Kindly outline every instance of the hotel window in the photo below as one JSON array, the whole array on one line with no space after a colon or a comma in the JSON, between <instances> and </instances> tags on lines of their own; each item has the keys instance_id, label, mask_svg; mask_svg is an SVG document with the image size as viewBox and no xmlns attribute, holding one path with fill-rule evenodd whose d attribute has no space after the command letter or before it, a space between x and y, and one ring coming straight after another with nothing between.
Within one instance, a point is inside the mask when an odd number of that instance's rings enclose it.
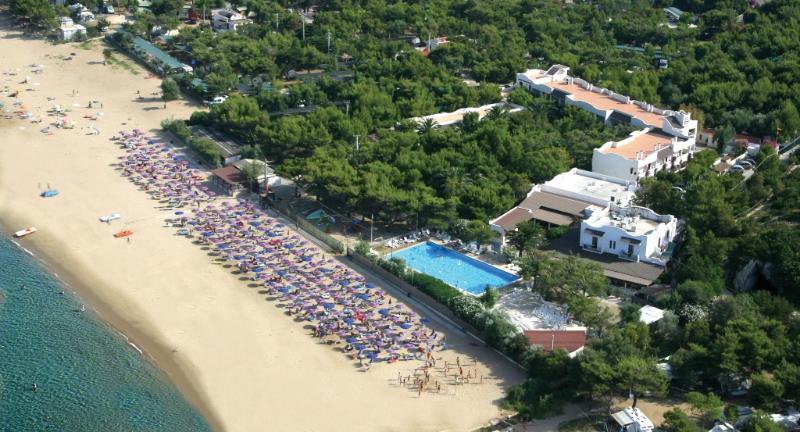
<instances>
[{"instance_id":1,"label":"hotel window","mask_svg":"<svg viewBox=\"0 0 800 432\"><path fill-rule=\"evenodd\" d=\"M612 250L616 249L616 241L614 240L610 240L609 243L609 248Z\"/></svg>"}]
</instances>

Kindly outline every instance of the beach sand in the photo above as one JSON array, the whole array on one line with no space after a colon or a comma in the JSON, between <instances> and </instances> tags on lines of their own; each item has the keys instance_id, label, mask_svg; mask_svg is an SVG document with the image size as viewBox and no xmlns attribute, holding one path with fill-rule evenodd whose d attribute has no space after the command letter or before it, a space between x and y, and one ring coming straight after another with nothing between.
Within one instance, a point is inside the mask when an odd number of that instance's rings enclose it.
<instances>
[{"instance_id":1,"label":"beach sand","mask_svg":"<svg viewBox=\"0 0 800 432\"><path fill-rule=\"evenodd\" d=\"M169 102L167 110L151 93L158 90L161 81L120 53L114 55L129 66L101 65L103 44L96 41L90 48L79 44L56 45L23 37L4 20L0 21L0 86L21 90L19 100L35 115L44 117L41 125L17 118L0 120L0 217L7 232L35 225L40 232L19 241L46 261L47 265L76 289L78 296L107 322L125 334L167 375L216 430L237 431L459 431L475 429L502 414L498 405L507 386L522 379L521 372L488 348L470 345L472 341L435 321L431 327L444 332L454 349L435 354L454 363L456 357L477 359L476 369L486 378L483 384L448 386L444 394L418 393L393 384L399 372L406 376L419 362L382 363L362 373L353 362L330 346L320 345L301 324L295 322L227 269L213 264L207 253L161 225L167 214L111 166L124 152L108 140L117 131L135 128L156 132L164 117L185 118L198 107L184 101ZM39 131L54 119L45 113L55 103L72 108L67 118L77 122L74 130L56 130L51 136ZM38 195L48 184L60 190L60 196L44 199ZM120 212L123 218L110 224L99 223L99 215ZM131 242L113 238L113 233L123 229L135 230ZM43 74L30 73L30 64L44 64ZM103 103L103 108L83 109L91 99ZM99 111L104 113L96 122L82 116ZM86 135L91 124L102 129L100 135ZM0 100L8 106L15 100L2 94ZM62 60L69 53L77 53L71 61ZM145 99L136 99L137 89ZM29 84L18 84L29 76Z\"/></svg>"}]
</instances>

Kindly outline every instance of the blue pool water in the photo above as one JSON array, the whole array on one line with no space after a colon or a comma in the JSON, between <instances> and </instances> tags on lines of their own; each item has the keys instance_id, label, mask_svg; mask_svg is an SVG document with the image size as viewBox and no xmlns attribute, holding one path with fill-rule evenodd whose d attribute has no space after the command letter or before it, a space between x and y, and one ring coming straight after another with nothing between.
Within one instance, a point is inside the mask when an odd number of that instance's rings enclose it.
<instances>
[{"instance_id":1,"label":"blue pool water","mask_svg":"<svg viewBox=\"0 0 800 432\"><path fill-rule=\"evenodd\" d=\"M119 335L88 312L80 312L80 305L64 286L48 274L30 257L0 235L0 432L33 431L196 431L200 432L211 431L206 422L182 397L161 372L146 361ZM37 383L37 392L32 390L32 383Z\"/></svg>"},{"instance_id":2,"label":"blue pool water","mask_svg":"<svg viewBox=\"0 0 800 432\"><path fill-rule=\"evenodd\" d=\"M391 253L390 257L398 257L403 259L409 268L437 278L450 285L475 295L483 294L487 286L494 288L506 285L517 280L518 276L498 269L492 266L431 242L426 242L395 252Z\"/></svg>"}]
</instances>

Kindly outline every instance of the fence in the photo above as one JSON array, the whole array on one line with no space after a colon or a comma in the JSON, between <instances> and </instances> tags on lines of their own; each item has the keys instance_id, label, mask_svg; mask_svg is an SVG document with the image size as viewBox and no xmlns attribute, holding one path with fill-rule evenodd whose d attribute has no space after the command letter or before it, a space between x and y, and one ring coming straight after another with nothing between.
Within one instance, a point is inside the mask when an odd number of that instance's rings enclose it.
<instances>
[{"instance_id":1,"label":"fence","mask_svg":"<svg viewBox=\"0 0 800 432\"><path fill-rule=\"evenodd\" d=\"M315 226L304 219L303 216L292 211L290 207L282 203L276 202L272 202L272 207L284 215L297 225L297 227L303 230L325 244L332 250L337 253L345 253L345 248L342 242L325 233Z\"/></svg>"}]
</instances>

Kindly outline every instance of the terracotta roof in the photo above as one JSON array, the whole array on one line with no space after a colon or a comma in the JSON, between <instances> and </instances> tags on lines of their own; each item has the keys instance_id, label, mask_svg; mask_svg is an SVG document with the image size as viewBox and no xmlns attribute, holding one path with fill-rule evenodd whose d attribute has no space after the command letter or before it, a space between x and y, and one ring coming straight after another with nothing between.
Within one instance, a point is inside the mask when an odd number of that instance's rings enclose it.
<instances>
[{"instance_id":1,"label":"terracotta roof","mask_svg":"<svg viewBox=\"0 0 800 432\"><path fill-rule=\"evenodd\" d=\"M239 169L232 165L231 165L213 170L212 174L220 179L226 183L230 185L235 185L244 183L244 180Z\"/></svg>"},{"instance_id":2,"label":"terracotta roof","mask_svg":"<svg viewBox=\"0 0 800 432\"><path fill-rule=\"evenodd\" d=\"M663 148L671 145L672 137L668 135L653 131L637 135L629 141L623 141L618 143L616 147L609 147L602 152L607 153L613 153L621 156L627 159L635 159L638 152L642 152L642 156L646 157L655 152L656 146Z\"/></svg>"},{"instance_id":3,"label":"terracotta roof","mask_svg":"<svg viewBox=\"0 0 800 432\"><path fill-rule=\"evenodd\" d=\"M562 82L549 82L544 84L554 89L558 89L572 95L575 100L587 103L600 110L614 110L639 119L650 126L662 128L664 116L651 112L646 111L637 105L633 104L628 104L617 101L608 96L585 89L579 85Z\"/></svg>"},{"instance_id":4,"label":"terracotta roof","mask_svg":"<svg viewBox=\"0 0 800 432\"><path fill-rule=\"evenodd\" d=\"M586 344L587 334L584 328L579 330L525 330L523 334L527 337L530 344L542 346L544 351L550 351L553 349L563 349L568 352L572 352L582 347Z\"/></svg>"}]
</instances>

